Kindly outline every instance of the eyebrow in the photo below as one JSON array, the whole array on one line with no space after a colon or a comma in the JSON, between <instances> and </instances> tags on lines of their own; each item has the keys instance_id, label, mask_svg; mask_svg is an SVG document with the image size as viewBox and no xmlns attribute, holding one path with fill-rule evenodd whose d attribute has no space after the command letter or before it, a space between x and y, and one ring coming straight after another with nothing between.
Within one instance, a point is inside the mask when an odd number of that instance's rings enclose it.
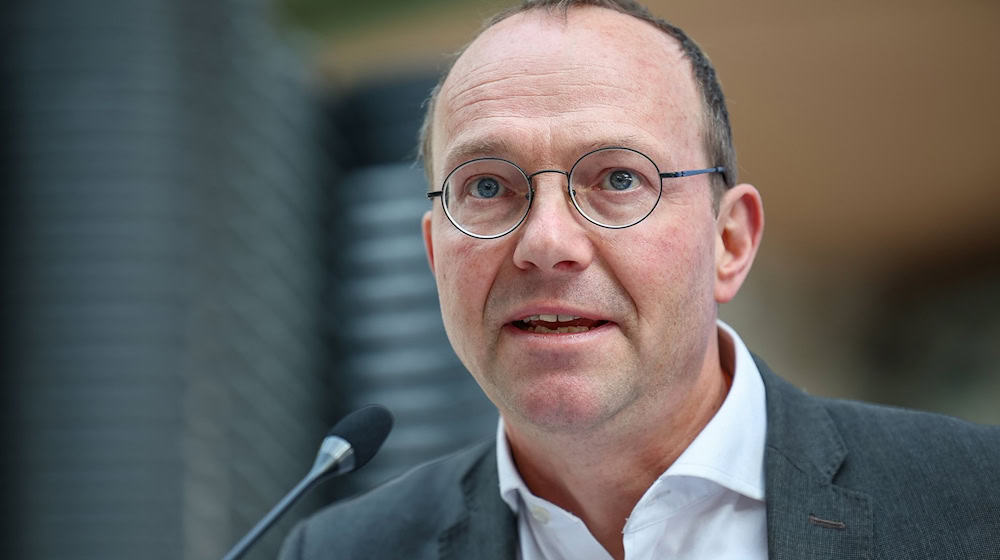
<instances>
[{"instance_id":1,"label":"eyebrow","mask_svg":"<svg viewBox=\"0 0 1000 560\"><path fill-rule=\"evenodd\" d=\"M447 152L445 161L452 167L469 160L481 157L501 157L510 158L517 151L515 143L501 137L490 137L486 138L476 138L466 142L461 142Z\"/></svg>"},{"instance_id":2,"label":"eyebrow","mask_svg":"<svg viewBox=\"0 0 1000 560\"><path fill-rule=\"evenodd\" d=\"M514 142L507 138L497 136L493 137L472 139L466 142L461 142L454 147L448 150L445 160L447 167L454 167L469 160L484 157L497 157L514 160L517 153L525 150L524 146ZM574 158L578 158L596 149L617 146L635 149L648 154L649 144L638 136L629 134L619 136L613 136L579 145L575 149Z\"/></svg>"}]
</instances>

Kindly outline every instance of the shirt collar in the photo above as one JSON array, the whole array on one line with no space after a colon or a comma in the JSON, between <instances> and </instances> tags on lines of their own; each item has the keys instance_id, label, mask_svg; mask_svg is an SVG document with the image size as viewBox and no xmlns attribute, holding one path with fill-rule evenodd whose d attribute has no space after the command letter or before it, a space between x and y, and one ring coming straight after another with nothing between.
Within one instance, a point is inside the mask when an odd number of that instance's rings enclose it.
<instances>
[{"instance_id":1,"label":"shirt collar","mask_svg":"<svg viewBox=\"0 0 1000 560\"><path fill-rule=\"evenodd\" d=\"M749 351L737 333L725 323L718 321L721 352L728 345L733 353L733 382L723 404L710 421L683 453L659 478L682 476L704 479L755 500L763 501L765 494L763 464L766 428L766 401L763 383L756 365ZM520 500L533 496L516 469L505 433L502 416L497 427L497 456L500 492L502 498L514 513L518 513Z\"/></svg>"},{"instance_id":2,"label":"shirt collar","mask_svg":"<svg viewBox=\"0 0 1000 560\"><path fill-rule=\"evenodd\" d=\"M765 495L763 466L766 430L766 400L763 383L758 369L748 349L735 331L719 320L720 345L730 343L735 356L732 386L721 407L697 437L661 477L690 476L710 480L735 492L756 500L763 500Z\"/></svg>"},{"instance_id":3,"label":"shirt collar","mask_svg":"<svg viewBox=\"0 0 1000 560\"><path fill-rule=\"evenodd\" d=\"M498 422L497 435L497 447L496 451L498 466L498 471L501 497L516 515L519 510L518 494L527 495L531 494L516 468L511 453L509 443L506 437L503 418L501 414Z\"/></svg>"}]
</instances>

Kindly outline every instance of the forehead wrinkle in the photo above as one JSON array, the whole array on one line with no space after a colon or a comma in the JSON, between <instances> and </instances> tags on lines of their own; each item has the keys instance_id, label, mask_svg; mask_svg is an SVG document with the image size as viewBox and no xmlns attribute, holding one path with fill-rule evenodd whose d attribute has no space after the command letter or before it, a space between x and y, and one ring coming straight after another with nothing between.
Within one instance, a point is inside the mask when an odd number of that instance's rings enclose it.
<instances>
[{"instance_id":1,"label":"forehead wrinkle","mask_svg":"<svg viewBox=\"0 0 1000 560\"><path fill-rule=\"evenodd\" d=\"M479 80L466 79L467 84L456 85L442 101L441 110L445 133L450 136L475 121L490 118L517 117L542 117L555 119L602 108L621 110L621 95L646 98L651 112L664 102L675 104L674 99L656 99L648 87L623 88L620 77L614 68L604 67L576 67L546 72L534 72L530 75L508 73L498 76L494 73ZM560 78L555 84L545 78L552 76Z\"/></svg>"},{"instance_id":2,"label":"forehead wrinkle","mask_svg":"<svg viewBox=\"0 0 1000 560\"><path fill-rule=\"evenodd\" d=\"M510 101L510 107L529 109L552 105L548 101L572 96L575 91L583 88L612 89L619 95L622 89L608 76L603 76L601 70L614 72L614 68L576 65L550 69L534 67L528 69L518 64L511 68L509 64L497 62L472 73L449 89L444 106L450 110L450 117L461 119L462 113L482 105L492 108L491 103ZM614 96L604 95L594 98L587 97L588 101L600 102L605 98L609 105ZM515 101L524 101L524 105L517 105Z\"/></svg>"},{"instance_id":3,"label":"forehead wrinkle","mask_svg":"<svg viewBox=\"0 0 1000 560\"><path fill-rule=\"evenodd\" d=\"M532 55L512 55L494 60L485 61L472 68L467 69L457 64L449 76L449 83L445 88L460 91L474 89L478 86L509 78L528 77L541 77L556 76L571 73L581 65L575 64L568 66L563 63L555 64L548 56Z\"/></svg>"}]
</instances>

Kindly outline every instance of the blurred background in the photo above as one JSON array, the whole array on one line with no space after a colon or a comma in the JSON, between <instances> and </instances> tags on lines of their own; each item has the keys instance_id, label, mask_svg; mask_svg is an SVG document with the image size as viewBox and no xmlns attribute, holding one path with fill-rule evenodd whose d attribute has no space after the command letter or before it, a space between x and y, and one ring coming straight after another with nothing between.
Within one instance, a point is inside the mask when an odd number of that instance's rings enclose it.
<instances>
[{"instance_id":1,"label":"blurred background","mask_svg":"<svg viewBox=\"0 0 1000 560\"><path fill-rule=\"evenodd\" d=\"M392 408L398 423L380 455L363 472L329 482L295 508L247 557L272 559L291 523L326 503L371 486L423 460L493 435L496 414L454 357L445 339L417 228L427 207L423 174L413 157L423 102L449 57L473 37L484 19L509 3L488 1L192 0L5 1L0 9L0 274L4 521L0 557L33 559L218 558L307 471L324 431L342 414L370 401ZM987 423L1000 423L1000 159L996 155L1000 109L1000 4L988 0L811 2L649 1L653 11L686 29L713 57L729 101L743 178L763 191L768 222L764 245L744 292L721 313L777 372L813 393L928 409Z\"/></svg>"}]
</instances>

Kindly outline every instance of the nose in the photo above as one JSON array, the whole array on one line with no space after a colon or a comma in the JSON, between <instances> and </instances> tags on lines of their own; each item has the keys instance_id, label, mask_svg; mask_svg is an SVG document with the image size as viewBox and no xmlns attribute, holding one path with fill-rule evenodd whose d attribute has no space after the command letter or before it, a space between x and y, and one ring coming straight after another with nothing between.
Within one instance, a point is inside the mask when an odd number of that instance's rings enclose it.
<instances>
[{"instance_id":1,"label":"nose","mask_svg":"<svg viewBox=\"0 0 1000 560\"><path fill-rule=\"evenodd\" d=\"M538 269L543 272L560 271L577 271L585 269L592 262L594 249L585 225L581 223L582 218L572 204L567 194L566 173L556 171L543 171L532 175L534 182L534 196L528 216L518 229L518 236L513 256L515 265L522 270Z\"/></svg>"}]
</instances>

